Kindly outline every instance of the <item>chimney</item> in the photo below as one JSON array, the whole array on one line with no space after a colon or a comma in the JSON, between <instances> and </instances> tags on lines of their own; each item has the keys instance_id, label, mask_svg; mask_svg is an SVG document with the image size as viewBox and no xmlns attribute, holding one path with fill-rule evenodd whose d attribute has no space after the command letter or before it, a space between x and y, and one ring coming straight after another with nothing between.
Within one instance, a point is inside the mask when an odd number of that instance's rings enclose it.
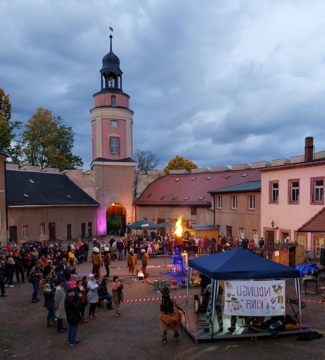
<instances>
[{"instance_id":1,"label":"chimney","mask_svg":"<svg viewBox=\"0 0 325 360\"><path fill-rule=\"evenodd\" d=\"M305 140L305 162L312 162L313 160L314 146L313 141L313 137L306 137Z\"/></svg>"}]
</instances>

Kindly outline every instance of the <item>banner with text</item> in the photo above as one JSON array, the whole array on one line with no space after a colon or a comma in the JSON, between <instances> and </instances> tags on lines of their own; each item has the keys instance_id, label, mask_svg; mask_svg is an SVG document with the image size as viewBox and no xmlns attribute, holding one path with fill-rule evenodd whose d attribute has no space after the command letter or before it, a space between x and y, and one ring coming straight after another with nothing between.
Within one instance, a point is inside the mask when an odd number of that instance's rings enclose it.
<instances>
[{"instance_id":1,"label":"banner with text","mask_svg":"<svg viewBox=\"0 0 325 360\"><path fill-rule=\"evenodd\" d=\"M285 281L269 280L271 281L224 281L224 297L225 301L224 306L224 314L238 316L278 316L285 315Z\"/></svg>"}]
</instances>

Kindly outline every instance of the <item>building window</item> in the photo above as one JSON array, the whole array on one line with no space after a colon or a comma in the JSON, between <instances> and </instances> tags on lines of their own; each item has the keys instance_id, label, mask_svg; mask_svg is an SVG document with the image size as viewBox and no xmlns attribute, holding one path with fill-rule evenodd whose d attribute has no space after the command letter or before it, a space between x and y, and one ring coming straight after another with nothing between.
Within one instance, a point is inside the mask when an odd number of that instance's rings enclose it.
<instances>
[{"instance_id":1,"label":"building window","mask_svg":"<svg viewBox=\"0 0 325 360\"><path fill-rule=\"evenodd\" d=\"M323 202L323 198L324 182L323 180L313 180L313 202L317 203L321 203Z\"/></svg>"},{"instance_id":2,"label":"building window","mask_svg":"<svg viewBox=\"0 0 325 360\"><path fill-rule=\"evenodd\" d=\"M316 250L315 248L316 252L315 254L318 258L320 257L321 249L324 248L324 239L321 237L317 237L315 238L316 242L315 240Z\"/></svg>"},{"instance_id":3,"label":"building window","mask_svg":"<svg viewBox=\"0 0 325 360\"><path fill-rule=\"evenodd\" d=\"M197 213L197 207L191 207L191 215L196 215Z\"/></svg>"},{"instance_id":4,"label":"building window","mask_svg":"<svg viewBox=\"0 0 325 360\"><path fill-rule=\"evenodd\" d=\"M252 232L252 236L254 240L256 245L258 244L258 231L257 229L253 229Z\"/></svg>"},{"instance_id":5,"label":"building window","mask_svg":"<svg viewBox=\"0 0 325 360\"><path fill-rule=\"evenodd\" d=\"M29 226L27 225L23 225L23 238L28 238L29 232Z\"/></svg>"},{"instance_id":6,"label":"building window","mask_svg":"<svg viewBox=\"0 0 325 360\"><path fill-rule=\"evenodd\" d=\"M299 235L298 234L297 239L298 244L303 245L305 245L306 236L304 235Z\"/></svg>"},{"instance_id":7,"label":"building window","mask_svg":"<svg viewBox=\"0 0 325 360\"><path fill-rule=\"evenodd\" d=\"M240 237L244 237L245 236L245 232L244 228L239 228L239 235Z\"/></svg>"},{"instance_id":8,"label":"building window","mask_svg":"<svg viewBox=\"0 0 325 360\"><path fill-rule=\"evenodd\" d=\"M112 120L110 121L111 127L112 128L118 128L118 120Z\"/></svg>"},{"instance_id":9,"label":"building window","mask_svg":"<svg viewBox=\"0 0 325 360\"><path fill-rule=\"evenodd\" d=\"M271 195L270 193L271 202L276 203L278 203L279 189L279 183L277 182L272 182L271 185Z\"/></svg>"},{"instance_id":10,"label":"building window","mask_svg":"<svg viewBox=\"0 0 325 360\"><path fill-rule=\"evenodd\" d=\"M249 210L255 210L255 195L249 195Z\"/></svg>"},{"instance_id":11,"label":"building window","mask_svg":"<svg viewBox=\"0 0 325 360\"><path fill-rule=\"evenodd\" d=\"M299 181L290 181L289 179L289 187L290 195L289 199L291 203L297 203L299 200Z\"/></svg>"},{"instance_id":12,"label":"building window","mask_svg":"<svg viewBox=\"0 0 325 360\"><path fill-rule=\"evenodd\" d=\"M217 207L218 209L222 209L222 196L217 196Z\"/></svg>"},{"instance_id":13,"label":"building window","mask_svg":"<svg viewBox=\"0 0 325 360\"><path fill-rule=\"evenodd\" d=\"M231 208L233 209L237 209L237 196L232 196L231 201Z\"/></svg>"},{"instance_id":14,"label":"building window","mask_svg":"<svg viewBox=\"0 0 325 360\"><path fill-rule=\"evenodd\" d=\"M116 104L116 96L112 95L114 96L111 96L111 106L114 106L115 108Z\"/></svg>"},{"instance_id":15,"label":"building window","mask_svg":"<svg viewBox=\"0 0 325 360\"><path fill-rule=\"evenodd\" d=\"M117 156L120 152L120 139L118 138L111 137L110 140L110 150L111 154L117 154Z\"/></svg>"},{"instance_id":16,"label":"building window","mask_svg":"<svg viewBox=\"0 0 325 360\"><path fill-rule=\"evenodd\" d=\"M45 224L43 223L41 224L40 225L40 236L44 236L45 234Z\"/></svg>"}]
</instances>

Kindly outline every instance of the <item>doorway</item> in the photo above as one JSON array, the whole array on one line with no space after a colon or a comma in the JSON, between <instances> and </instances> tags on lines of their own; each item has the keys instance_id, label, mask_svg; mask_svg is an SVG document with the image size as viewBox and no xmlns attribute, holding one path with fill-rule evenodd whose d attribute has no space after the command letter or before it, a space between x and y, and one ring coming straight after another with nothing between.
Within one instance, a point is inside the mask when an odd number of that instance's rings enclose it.
<instances>
[{"instance_id":1,"label":"doorway","mask_svg":"<svg viewBox=\"0 0 325 360\"><path fill-rule=\"evenodd\" d=\"M92 222L88 222L88 235L91 239L92 235Z\"/></svg>"},{"instance_id":2,"label":"doorway","mask_svg":"<svg viewBox=\"0 0 325 360\"><path fill-rule=\"evenodd\" d=\"M49 239L50 241L54 241L56 240L55 231L55 223L49 223Z\"/></svg>"},{"instance_id":3,"label":"doorway","mask_svg":"<svg viewBox=\"0 0 325 360\"><path fill-rule=\"evenodd\" d=\"M290 239L289 238L289 233L285 232L282 232L282 243L289 243Z\"/></svg>"},{"instance_id":4,"label":"doorway","mask_svg":"<svg viewBox=\"0 0 325 360\"><path fill-rule=\"evenodd\" d=\"M270 243L271 245L274 244L274 231L266 231L266 237L267 243Z\"/></svg>"},{"instance_id":5,"label":"doorway","mask_svg":"<svg viewBox=\"0 0 325 360\"><path fill-rule=\"evenodd\" d=\"M15 241L16 245L17 243L17 226L10 226L9 229L9 236L11 241Z\"/></svg>"},{"instance_id":6,"label":"doorway","mask_svg":"<svg viewBox=\"0 0 325 360\"><path fill-rule=\"evenodd\" d=\"M109 235L120 235L125 233L126 229L126 211L123 205L114 203L112 203L107 209L106 213L107 233Z\"/></svg>"},{"instance_id":7,"label":"doorway","mask_svg":"<svg viewBox=\"0 0 325 360\"><path fill-rule=\"evenodd\" d=\"M71 224L67 224L67 239L72 239L72 226Z\"/></svg>"},{"instance_id":8,"label":"doorway","mask_svg":"<svg viewBox=\"0 0 325 360\"><path fill-rule=\"evenodd\" d=\"M229 237L232 238L232 226L226 226L226 230L227 236L226 234L227 238Z\"/></svg>"},{"instance_id":9,"label":"doorway","mask_svg":"<svg viewBox=\"0 0 325 360\"><path fill-rule=\"evenodd\" d=\"M85 236L85 223L81 223L81 237L84 238Z\"/></svg>"}]
</instances>

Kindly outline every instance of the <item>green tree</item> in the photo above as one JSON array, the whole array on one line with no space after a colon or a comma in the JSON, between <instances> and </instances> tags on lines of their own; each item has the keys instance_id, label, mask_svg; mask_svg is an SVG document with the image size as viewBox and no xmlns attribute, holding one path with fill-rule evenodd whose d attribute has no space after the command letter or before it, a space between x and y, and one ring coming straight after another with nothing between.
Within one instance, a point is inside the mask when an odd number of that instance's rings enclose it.
<instances>
[{"instance_id":1,"label":"green tree","mask_svg":"<svg viewBox=\"0 0 325 360\"><path fill-rule=\"evenodd\" d=\"M155 154L150 150L139 150L139 149L135 151L135 153L134 158L137 163L137 168L140 172L146 174L148 170L149 171L154 170L160 163L160 159L157 158L156 154Z\"/></svg>"},{"instance_id":2,"label":"green tree","mask_svg":"<svg viewBox=\"0 0 325 360\"><path fill-rule=\"evenodd\" d=\"M169 162L165 169L164 167L164 172L168 174L170 170L179 170L184 169L189 172L191 172L192 169L196 169L198 168L197 165L190 161L182 157L177 155L175 158L169 161Z\"/></svg>"},{"instance_id":3,"label":"green tree","mask_svg":"<svg viewBox=\"0 0 325 360\"><path fill-rule=\"evenodd\" d=\"M5 94L4 89L0 87L0 145L10 156L12 153L12 140L16 138L15 130L19 129L22 123L18 121L11 121L11 109L10 96Z\"/></svg>"},{"instance_id":4,"label":"green tree","mask_svg":"<svg viewBox=\"0 0 325 360\"><path fill-rule=\"evenodd\" d=\"M14 154L13 161L20 164L38 165L43 169L46 167L56 167L61 170L68 169L72 169L83 165L82 159L78 156L72 154L74 139L74 133L71 127L65 126L61 117L52 117L52 111L44 109L40 107L34 115L30 118L25 126L25 130L21 135L20 141L16 144L16 150Z\"/></svg>"}]
</instances>

